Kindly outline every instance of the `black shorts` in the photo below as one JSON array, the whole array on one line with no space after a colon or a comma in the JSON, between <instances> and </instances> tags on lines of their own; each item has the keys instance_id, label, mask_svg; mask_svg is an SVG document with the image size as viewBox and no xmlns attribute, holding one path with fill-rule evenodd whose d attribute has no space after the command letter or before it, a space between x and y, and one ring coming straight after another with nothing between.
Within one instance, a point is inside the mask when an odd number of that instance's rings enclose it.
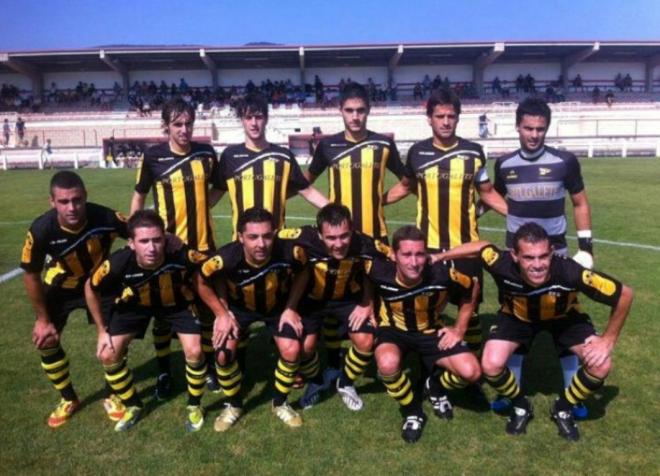
<instances>
[{"instance_id":1,"label":"black shorts","mask_svg":"<svg viewBox=\"0 0 660 476\"><path fill-rule=\"evenodd\" d=\"M283 327L282 331L278 330L281 315L281 311L264 315L241 309L238 309L230 305L230 310L234 315L240 328L239 340L243 340L249 336L249 331L248 329L251 324L258 322L263 322L274 337L281 337L299 340L300 338L296 334L294 329L288 324Z\"/></svg>"},{"instance_id":2,"label":"black shorts","mask_svg":"<svg viewBox=\"0 0 660 476\"><path fill-rule=\"evenodd\" d=\"M66 324L70 313L77 309L82 309L86 311L88 324L94 324L93 319L88 309L84 295L56 290L48 290L46 293L46 310L51 321L55 326L58 332L62 331ZM106 296L101 298L101 309L104 322L107 326L108 318L111 314L114 300L111 296Z\"/></svg>"},{"instance_id":3,"label":"black shorts","mask_svg":"<svg viewBox=\"0 0 660 476\"><path fill-rule=\"evenodd\" d=\"M350 330L349 323L349 317L358 303L354 301L328 301L320 302L309 299L304 299L299 306L299 313L302 318L303 326L305 335L318 334L322 326L324 319L331 317L336 319L339 324L338 335L342 336L353 333L367 333L374 334L376 330L372 323L368 319L363 323L358 330L354 331Z\"/></svg>"},{"instance_id":4,"label":"black shorts","mask_svg":"<svg viewBox=\"0 0 660 476\"><path fill-rule=\"evenodd\" d=\"M116 335L135 334L135 338L139 339L143 338L150 322L153 316L158 324L161 321L170 325L173 331L178 334L201 334L201 327L200 322L192 309L186 308L172 311L167 311L161 310L156 314L151 310L115 310L112 315L108 327L108 331L110 335Z\"/></svg>"},{"instance_id":5,"label":"black shorts","mask_svg":"<svg viewBox=\"0 0 660 476\"><path fill-rule=\"evenodd\" d=\"M376 346L386 343L395 344L401 351L404 357L409 352L413 351L419 354L425 367L431 370L438 360L443 358L462 353L471 353L465 342L460 342L451 348L446 350L439 350L438 345L440 340L436 332L428 334L416 331L404 331L388 326L377 328L376 337Z\"/></svg>"},{"instance_id":6,"label":"black shorts","mask_svg":"<svg viewBox=\"0 0 660 476\"><path fill-rule=\"evenodd\" d=\"M582 344L589 337L597 333L588 314L573 313L564 318L533 322L526 322L508 314L498 313L489 331L488 340L492 339L509 341L519 343L525 351L529 351L534 338L539 332L545 330L550 333L557 349L565 351L576 345Z\"/></svg>"}]
</instances>

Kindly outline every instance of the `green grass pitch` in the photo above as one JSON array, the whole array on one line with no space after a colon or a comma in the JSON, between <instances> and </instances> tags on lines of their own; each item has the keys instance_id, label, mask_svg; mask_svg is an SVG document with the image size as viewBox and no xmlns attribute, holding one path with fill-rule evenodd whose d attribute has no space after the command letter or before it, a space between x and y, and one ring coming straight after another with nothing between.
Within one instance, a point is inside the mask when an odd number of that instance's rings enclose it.
<instances>
[{"instance_id":1,"label":"green grass pitch","mask_svg":"<svg viewBox=\"0 0 660 476\"><path fill-rule=\"evenodd\" d=\"M286 428L270 413L269 400L275 354L268 338L261 333L251 340L248 356L246 414L227 434L215 434L212 424L221 407L221 397L208 393L203 399L208 421L200 433L184 433L185 386L182 355L176 343L172 360L176 368L176 397L160 404L151 397L157 371L150 337L131 346L129 362L146 405L146 417L128 434L115 434L101 407L103 375L95 356L95 335L80 311L71 316L62 342L69 355L73 380L84 406L68 424L54 431L44 421L59 399L41 371L38 356L30 341L33 318L30 304L26 301L20 277L0 284L1 331L0 336L0 472L4 474L294 474L660 474L660 419L658 365L660 342L660 320L656 309L660 284L660 236L659 213L660 160L627 158L583 160L583 171L592 208L595 238L620 244L595 242L596 266L629 284L635 289L635 303L615 351L613 370L603 389L587 403L592 417L579 425L583 439L575 445L561 440L547 413L561 382L560 368L546 336L540 337L525 364L524 389L532 398L536 415L525 436L515 438L504 434L504 419L474 405L459 394L453 396L456 406L453 422L437 420L426 403L429 420L421 442L407 446L399 436L401 420L395 402L387 396L372 367L357 386L366 401L363 412L350 413L335 394L327 397L317 406L303 413L305 425L296 431ZM47 186L51 171L13 171L0 173L3 206L0 212L0 274L16 269L25 232L32 219L47 209ZM134 170L81 170L91 200L127 212L134 181ZM415 220L415 203L410 198L386 210L391 232L401 223ZM502 244L504 220L490 212L481 222L483 237ZM228 202L227 197L213 210L217 232L222 244L229 239ZM289 202L287 213L293 217L313 217L314 209L297 197ZM486 277L486 296L482 311L487 322L496 310L494 284ZM584 304L601 330L609 316L606 307L584 300ZM303 219L288 219L288 226L303 224ZM653 245L649 247L624 246L620 243ZM300 397L300 391L293 392L292 401ZM317 185L325 192L323 177Z\"/></svg>"}]
</instances>

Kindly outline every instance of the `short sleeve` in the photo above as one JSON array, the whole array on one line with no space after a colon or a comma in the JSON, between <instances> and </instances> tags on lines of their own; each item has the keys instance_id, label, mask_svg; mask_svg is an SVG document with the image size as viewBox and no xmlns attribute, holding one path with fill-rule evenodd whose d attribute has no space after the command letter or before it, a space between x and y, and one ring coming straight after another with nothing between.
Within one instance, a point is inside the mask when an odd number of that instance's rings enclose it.
<instances>
[{"instance_id":1,"label":"short sleeve","mask_svg":"<svg viewBox=\"0 0 660 476\"><path fill-rule=\"evenodd\" d=\"M400 179L406 176L406 171L401 159L398 149L394 141L390 141L389 148L389 156L387 162L387 168L393 173Z\"/></svg>"},{"instance_id":2,"label":"short sleeve","mask_svg":"<svg viewBox=\"0 0 660 476\"><path fill-rule=\"evenodd\" d=\"M325 156L323 142L321 142L316 148L315 152L312 159L308 170L312 174L316 176L320 176L327 167L327 159Z\"/></svg>"},{"instance_id":3,"label":"short sleeve","mask_svg":"<svg viewBox=\"0 0 660 476\"><path fill-rule=\"evenodd\" d=\"M572 195L582 192L584 189L584 184L581 172L581 167L577 158L577 157L571 154L566 161L566 176L564 181L564 185L567 191Z\"/></svg>"},{"instance_id":4,"label":"short sleeve","mask_svg":"<svg viewBox=\"0 0 660 476\"><path fill-rule=\"evenodd\" d=\"M150 168L149 163L148 155L145 153L140 161L139 166L137 172L135 191L142 194L146 194L150 191L153 184L153 175Z\"/></svg>"},{"instance_id":5,"label":"short sleeve","mask_svg":"<svg viewBox=\"0 0 660 476\"><path fill-rule=\"evenodd\" d=\"M287 195L292 195L302 190L307 189L310 185L309 181L305 177L295 157L291 153L291 172L289 177L289 181L287 189Z\"/></svg>"},{"instance_id":6,"label":"short sleeve","mask_svg":"<svg viewBox=\"0 0 660 476\"><path fill-rule=\"evenodd\" d=\"M27 233L22 250L20 267L28 272L42 272L46 255L45 248L45 240L41 235L34 225Z\"/></svg>"}]
</instances>

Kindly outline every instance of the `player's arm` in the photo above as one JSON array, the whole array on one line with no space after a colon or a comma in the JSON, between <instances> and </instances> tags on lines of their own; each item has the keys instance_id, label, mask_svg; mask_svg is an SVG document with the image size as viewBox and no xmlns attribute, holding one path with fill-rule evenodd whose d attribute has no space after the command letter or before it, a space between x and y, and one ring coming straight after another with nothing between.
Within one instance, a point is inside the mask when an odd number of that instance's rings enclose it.
<instances>
[{"instance_id":1,"label":"player's arm","mask_svg":"<svg viewBox=\"0 0 660 476\"><path fill-rule=\"evenodd\" d=\"M289 324L295 331L298 336L302 336L303 328L301 316L298 314L297 310L299 303L303 296L308 285L311 274L310 265L306 266L294 276L292 285L286 305L279 322L279 329L281 332L285 324Z\"/></svg>"},{"instance_id":2,"label":"player's arm","mask_svg":"<svg viewBox=\"0 0 660 476\"><path fill-rule=\"evenodd\" d=\"M86 304L95 325L97 332L97 356L98 358L107 347L112 348L114 351L111 338L108 332L103 319L102 308L100 293L92 287L92 278L90 277L85 283L84 289Z\"/></svg>"},{"instance_id":3,"label":"player's arm","mask_svg":"<svg viewBox=\"0 0 660 476\"><path fill-rule=\"evenodd\" d=\"M490 181L485 181L477 184L477 189L479 193L480 200L486 207L494 209L498 213L504 216L506 216L508 212L507 204L504 198L497 191Z\"/></svg>"},{"instance_id":4,"label":"player's arm","mask_svg":"<svg viewBox=\"0 0 660 476\"><path fill-rule=\"evenodd\" d=\"M483 248L491 244L490 242L483 240L479 241L471 242L463 244L444 252L436 253L430 253L429 255L432 264L441 261L447 261L456 259L477 257Z\"/></svg>"},{"instance_id":5,"label":"player's arm","mask_svg":"<svg viewBox=\"0 0 660 476\"><path fill-rule=\"evenodd\" d=\"M315 182L318 177L318 175L314 174L307 169L308 170L303 171L303 174L306 180L311 184L312 184Z\"/></svg>"},{"instance_id":6,"label":"player's arm","mask_svg":"<svg viewBox=\"0 0 660 476\"><path fill-rule=\"evenodd\" d=\"M130 210L129 215L133 215L137 211L144 209L147 194L136 191L135 190L131 200L130 206Z\"/></svg>"},{"instance_id":7,"label":"player's arm","mask_svg":"<svg viewBox=\"0 0 660 476\"><path fill-rule=\"evenodd\" d=\"M224 190L212 187L209 191L208 194L208 204L209 208L213 208L220 200L224 194Z\"/></svg>"},{"instance_id":8,"label":"player's arm","mask_svg":"<svg viewBox=\"0 0 660 476\"><path fill-rule=\"evenodd\" d=\"M318 208L322 208L329 203L328 199L312 185L311 185L306 188L299 191L299 195L303 197L309 203Z\"/></svg>"},{"instance_id":9,"label":"player's arm","mask_svg":"<svg viewBox=\"0 0 660 476\"><path fill-rule=\"evenodd\" d=\"M593 255L593 251L591 225L591 215L589 203L586 192L583 188L583 190L570 196L573 206L573 214L578 237L578 243L580 251L583 251Z\"/></svg>"},{"instance_id":10,"label":"player's arm","mask_svg":"<svg viewBox=\"0 0 660 476\"><path fill-rule=\"evenodd\" d=\"M222 348L228 338L237 338L239 329L238 323L232 313L228 311L228 306L223 292L223 298L219 297L211 283L203 276L201 272L196 272L193 279L197 293L202 300L214 314L215 318L213 329L213 344L215 348ZM224 289L226 285L224 281L224 277L220 276L220 287Z\"/></svg>"},{"instance_id":11,"label":"player's arm","mask_svg":"<svg viewBox=\"0 0 660 476\"><path fill-rule=\"evenodd\" d=\"M362 280L362 284L363 292L361 301L355 306L348 319L351 330L356 331L360 328L367 319L371 320L373 325L375 325L374 308L374 293L373 286L370 279L365 275Z\"/></svg>"},{"instance_id":12,"label":"player's arm","mask_svg":"<svg viewBox=\"0 0 660 476\"><path fill-rule=\"evenodd\" d=\"M416 192L411 179L405 176L404 175L398 183L393 186L384 194L383 199L383 205L387 205L395 203L401 200L410 194Z\"/></svg>"},{"instance_id":13,"label":"player's arm","mask_svg":"<svg viewBox=\"0 0 660 476\"><path fill-rule=\"evenodd\" d=\"M467 279L472 281L472 285L465 291L465 296L460 305L459 305L457 318L453 326L446 326L441 329L438 334L440 338L439 347L442 350L450 349L461 341L462 341L467 330L469 321L473 314L476 307L479 293L479 284L476 279L470 280L469 276L463 275L458 279Z\"/></svg>"},{"instance_id":14,"label":"player's arm","mask_svg":"<svg viewBox=\"0 0 660 476\"><path fill-rule=\"evenodd\" d=\"M24 274L24 283L27 295L32 305L35 312L35 322L32 334L32 340L37 348L42 348L50 339L59 340L59 335L54 325L51 321L47 311L44 289L39 272L30 272L26 271Z\"/></svg>"}]
</instances>

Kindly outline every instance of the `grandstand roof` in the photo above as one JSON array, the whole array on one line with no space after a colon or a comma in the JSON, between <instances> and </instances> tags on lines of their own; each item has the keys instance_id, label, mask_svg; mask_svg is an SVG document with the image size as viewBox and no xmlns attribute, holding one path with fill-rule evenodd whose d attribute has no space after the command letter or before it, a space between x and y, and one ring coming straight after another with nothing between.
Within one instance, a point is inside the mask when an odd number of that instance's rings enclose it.
<instances>
[{"instance_id":1,"label":"grandstand roof","mask_svg":"<svg viewBox=\"0 0 660 476\"><path fill-rule=\"evenodd\" d=\"M447 64L489 64L493 62L566 61L613 62L651 61L660 62L660 41L631 42L615 41L592 42L586 41L505 42L498 42L325 45L255 45L223 47L219 46L126 46L116 45L83 49L0 52L0 73L19 72L25 74L32 72L103 71L113 69L131 70L206 69L210 64L219 69L324 67Z\"/></svg>"}]
</instances>

